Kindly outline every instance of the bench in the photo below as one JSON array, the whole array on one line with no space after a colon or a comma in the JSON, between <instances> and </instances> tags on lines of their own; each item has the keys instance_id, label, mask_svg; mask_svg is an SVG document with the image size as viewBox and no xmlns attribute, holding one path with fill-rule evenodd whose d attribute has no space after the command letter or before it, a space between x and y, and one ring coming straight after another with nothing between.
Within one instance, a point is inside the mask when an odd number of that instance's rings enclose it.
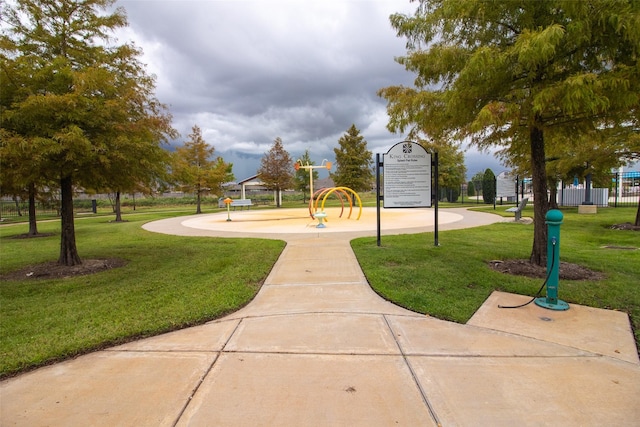
<instances>
[{"instance_id":1,"label":"bench","mask_svg":"<svg viewBox=\"0 0 640 427\"><path fill-rule=\"evenodd\" d=\"M519 221L521 218L522 212L524 208L525 208L528 201L528 198L524 198L520 201L519 206L506 209L506 212L513 212L515 215L515 221Z\"/></svg>"},{"instance_id":2,"label":"bench","mask_svg":"<svg viewBox=\"0 0 640 427\"><path fill-rule=\"evenodd\" d=\"M239 207L241 208L241 210L245 207L249 208L252 204L252 203L251 199L232 199L230 206L234 208ZM219 208L225 208L226 204L224 202L225 198L219 198Z\"/></svg>"}]
</instances>

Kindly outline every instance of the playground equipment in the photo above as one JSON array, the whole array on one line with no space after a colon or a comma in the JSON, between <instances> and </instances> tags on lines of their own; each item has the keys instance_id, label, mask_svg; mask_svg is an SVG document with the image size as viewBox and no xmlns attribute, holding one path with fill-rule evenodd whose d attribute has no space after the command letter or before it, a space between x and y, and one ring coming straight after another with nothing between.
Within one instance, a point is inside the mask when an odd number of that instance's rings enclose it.
<instances>
[{"instance_id":1,"label":"playground equipment","mask_svg":"<svg viewBox=\"0 0 640 427\"><path fill-rule=\"evenodd\" d=\"M225 221L231 221L230 214L230 206L233 201L231 198L228 197L222 201L225 203L227 210L227 220Z\"/></svg>"},{"instance_id":2,"label":"playground equipment","mask_svg":"<svg viewBox=\"0 0 640 427\"><path fill-rule=\"evenodd\" d=\"M309 212L312 219L318 219L319 222L316 228L325 228L323 221L327 222L327 215L324 209L327 198L332 194L336 193L340 201L342 210L339 216L340 218L344 212L344 201L342 196L344 195L349 202L349 213L348 218L350 218L353 208L353 199L349 193L350 193L357 199L359 208L359 213L356 219L360 219L362 212L362 204L359 195L353 190L347 187L337 187L323 188L314 193L313 186L313 169L322 168L331 169L332 163L324 159L321 165L318 166L309 164L303 165L299 158L294 164L295 170L305 169L309 171L310 189ZM320 207L320 212L318 212L318 203L322 197L322 203Z\"/></svg>"},{"instance_id":3,"label":"playground equipment","mask_svg":"<svg viewBox=\"0 0 640 427\"><path fill-rule=\"evenodd\" d=\"M335 193L339 198L341 205L341 211L339 217L343 215L345 206L343 196L349 201L349 213L347 218L350 218L353 210L353 199L350 194L357 200L359 209L358 215L356 220L359 220L362 214L362 203L358 194L353 190L347 187L330 187L318 190L310 199L309 210L311 218L314 218L323 213L326 222L325 204L328 197ZM320 210L318 213L318 206L321 199Z\"/></svg>"},{"instance_id":4,"label":"playground equipment","mask_svg":"<svg viewBox=\"0 0 640 427\"><path fill-rule=\"evenodd\" d=\"M304 166L299 158L294 164L294 168L297 172L300 169L304 169L309 171L310 187L310 193L313 199L313 169L324 168L330 170L333 163L323 158L322 164L318 166L319 165L312 165L308 163Z\"/></svg>"},{"instance_id":5,"label":"playground equipment","mask_svg":"<svg viewBox=\"0 0 640 427\"><path fill-rule=\"evenodd\" d=\"M324 219L325 221L327 214L324 212L318 212L315 214L315 218L318 219L319 224L315 227L318 228L325 228L326 226L323 222Z\"/></svg>"}]
</instances>

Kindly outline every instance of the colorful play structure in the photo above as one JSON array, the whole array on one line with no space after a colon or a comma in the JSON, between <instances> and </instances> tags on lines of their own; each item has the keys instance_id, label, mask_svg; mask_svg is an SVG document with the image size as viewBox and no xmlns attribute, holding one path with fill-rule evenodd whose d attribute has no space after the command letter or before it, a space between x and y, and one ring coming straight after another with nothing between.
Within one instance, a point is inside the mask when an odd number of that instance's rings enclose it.
<instances>
[{"instance_id":1,"label":"colorful play structure","mask_svg":"<svg viewBox=\"0 0 640 427\"><path fill-rule=\"evenodd\" d=\"M347 218L350 218L353 210L353 201L354 197L358 201L359 212L356 220L360 219L362 212L362 203L358 194L353 190L347 187L336 187L322 188L314 193L313 186L313 169L322 168L331 169L332 163L325 160L319 166L307 164L303 165L298 159L294 165L295 170L304 169L309 170L310 188L309 213L312 219L317 219L318 223L317 228L323 228L327 226L323 223L327 221L327 214L325 211L325 204L328 197L334 194L339 198L341 206L341 211L339 217L343 216L345 206L344 199L348 200L349 206L349 213ZM322 200L320 207L320 211L318 211L320 200Z\"/></svg>"}]
</instances>

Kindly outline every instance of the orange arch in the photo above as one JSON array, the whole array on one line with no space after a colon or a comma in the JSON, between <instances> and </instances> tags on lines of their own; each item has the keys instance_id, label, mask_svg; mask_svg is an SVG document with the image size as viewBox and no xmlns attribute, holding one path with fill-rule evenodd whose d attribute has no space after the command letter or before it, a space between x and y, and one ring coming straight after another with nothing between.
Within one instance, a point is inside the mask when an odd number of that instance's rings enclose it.
<instances>
[{"instance_id":1,"label":"orange arch","mask_svg":"<svg viewBox=\"0 0 640 427\"><path fill-rule=\"evenodd\" d=\"M336 187L331 187L329 188L325 188L318 192L318 196L315 201L314 211L317 212L318 210L318 203L320 203L320 199L324 196L325 201L328 193L332 192ZM338 197L340 200L341 211L340 212L340 218L344 212L344 200L342 199L342 195L347 196L347 200L349 200L349 206L351 209L351 199L346 192L341 190L342 191L337 192ZM324 202L322 205L322 212L324 212Z\"/></svg>"},{"instance_id":2,"label":"orange arch","mask_svg":"<svg viewBox=\"0 0 640 427\"><path fill-rule=\"evenodd\" d=\"M312 219L316 219L314 213L317 211L320 198L323 194L335 187L331 187L329 188L323 188L316 191L312 197L309 202L309 212ZM341 194L348 195L344 192L339 192L341 193L337 193L341 204L341 209L340 218L344 211L344 201ZM315 200L315 206L314 203L314 198Z\"/></svg>"}]
</instances>

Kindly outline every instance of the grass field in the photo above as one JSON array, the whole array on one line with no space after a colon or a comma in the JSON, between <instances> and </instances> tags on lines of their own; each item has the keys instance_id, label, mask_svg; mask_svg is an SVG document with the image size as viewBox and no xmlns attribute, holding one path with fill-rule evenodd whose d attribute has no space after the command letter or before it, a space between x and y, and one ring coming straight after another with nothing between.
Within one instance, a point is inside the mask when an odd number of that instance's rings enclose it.
<instances>
[{"instance_id":1,"label":"grass field","mask_svg":"<svg viewBox=\"0 0 640 427\"><path fill-rule=\"evenodd\" d=\"M508 222L470 229L441 232L439 238L440 247L435 247L430 233L413 235L385 236L380 247L376 246L376 238L360 238L351 243L369 283L380 295L406 308L443 319L464 323L468 320L494 290L534 296L544 280L506 275L488 268L489 260L526 259L530 256L533 237L533 225ZM560 281L559 296L563 301L595 307L624 311L630 315L636 338L636 344L640 344L640 250L607 249L603 246L640 247L640 232L608 229L613 224L632 221L635 217L635 208L599 209L597 215L579 215L575 209L563 209L564 222L561 228L560 261L575 263L605 274L606 279L598 281ZM526 208L524 216L533 216L533 208ZM503 215L504 209L498 208L495 212ZM492 207L481 210L494 212Z\"/></svg>"},{"instance_id":2,"label":"grass field","mask_svg":"<svg viewBox=\"0 0 640 427\"><path fill-rule=\"evenodd\" d=\"M0 285L0 377L9 374L107 346L196 324L220 317L243 306L253 298L284 247L284 242L254 239L189 238L152 233L141 229L143 223L168 216L176 216L175 212L125 215L126 223L112 223L105 217L76 219L77 246L82 259L119 258L128 261L126 266L96 274L66 279L6 281ZM14 236L28 231L25 224L0 227L1 264L0 273L43 262L56 260L59 252L59 221L39 223L40 233L53 232L52 236L18 240Z\"/></svg>"},{"instance_id":3,"label":"grass field","mask_svg":"<svg viewBox=\"0 0 640 427\"><path fill-rule=\"evenodd\" d=\"M208 321L240 308L253 298L284 246L283 242L258 239L231 239L170 236L147 232L140 227L146 222L167 217L195 213L192 207L137 213L125 212L125 223L112 223L113 215L80 217L76 221L77 245L83 259L119 258L127 261L127 266L92 275L66 279L3 281L0 289L0 377L111 345ZM440 232L440 247L434 247L431 233L383 237L382 247L377 247L375 237L354 240L352 246L369 281L375 290L389 300L415 311L462 323L466 322L494 289L533 296L541 284L541 280L505 275L489 269L486 261L498 259L526 259L530 253L534 226L510 222L470 229ZM640 343L640 250L604 249L606 245L640 247L640 233L631 231L610 230L609 225L631 221L635 216L635 208L599 209L598 215L578 215L576 209L564 209L565 219L561 229L560 257L562 261L580 264L605 274L606 279L598 281L560 281L559 297L567 302L623 311L630 315L636 338ZM49 237L15 239L29 228L24 223L0 226L0 274L29 265L56 260L59 249L59 221L38 223L40 233L55 233ZM483 207L485 211L506 215L503 208ZM533 216L530 206L523 215Z\"/></svg>"}]
</instances>

